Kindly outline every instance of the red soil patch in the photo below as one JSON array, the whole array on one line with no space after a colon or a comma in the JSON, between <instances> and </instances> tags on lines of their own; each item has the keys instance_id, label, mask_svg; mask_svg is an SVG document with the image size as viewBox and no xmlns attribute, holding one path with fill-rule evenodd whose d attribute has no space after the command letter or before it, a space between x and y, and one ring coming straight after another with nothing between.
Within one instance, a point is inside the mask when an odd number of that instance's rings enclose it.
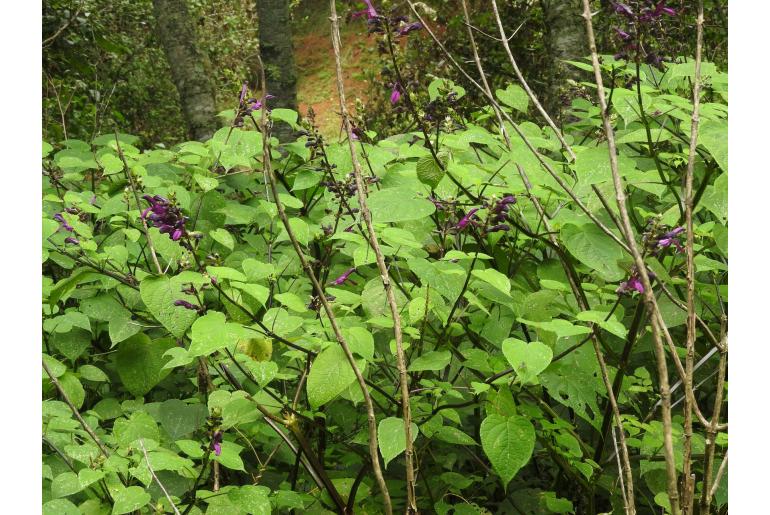
<instances>
[{"instance_id":1,"label":"red soil patch","mask_svg":"<svg viewBox=\"0 0 770 515\"><path fill-rule=\"evenodd\" d=\"M316 115L316 122L322 134L335 141L340 134L341 124L334 58L330 33L318 30L309 33L296 36L294 43L296 64L298 68L298 102L301 115L306 116L311 105ZM376 64L375 39L367 37L365 26L345 26L341 34L341 52L346 101L351 114L354 114L356 97L365 103L368 97L367 92L371 86L362 76L362 70Z\"/></svg>"}]
</instances>

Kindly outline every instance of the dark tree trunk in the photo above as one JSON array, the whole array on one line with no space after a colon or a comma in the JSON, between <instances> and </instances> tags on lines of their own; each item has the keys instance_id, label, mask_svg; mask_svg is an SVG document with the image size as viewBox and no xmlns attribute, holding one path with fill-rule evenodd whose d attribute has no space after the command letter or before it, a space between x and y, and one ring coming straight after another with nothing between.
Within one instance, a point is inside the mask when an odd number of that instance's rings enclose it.
<instances>
[{"instance_id":1,"label":"dark tree trunk","mask_svg":"<svg viewBox=\"0 0 770 515\"><path fill-rule=\"evenodd\" d=\"M197 47L195 27L184 0L153 0L156 23L156 32L165 52L175 85L179 94L181 107L190 139L203 140L210 138L218 128L216 113L214 90L205 69L203 57Z\"/></svg>"},{"instance_id":2,"label":"dark tree trunk","mask_svg":"<svg viewBox=\"0 0 770 515\"><path fill-rule=\"evenodd\" d=\"M266 88L268 93L276 97L270 101L270 107L282 107L297 110L297 76L294 58L288 0L256 0L258 19L259 40L262 60L264 64L267 84ZM291 128L283 123L278 123L274 129L274 134L282 141L286 141L291 135Z\"/></svg>"},{"instance_id":3,"label":"dark tree trunk","mask_svg":"<svg viewBox=\"0 0 770 515\"><path fill-rule=\"evenodd\" d=\"M546 30L546 48L551 59L550 72L548 77L547 91L544 106L553 117L561 120L563 111L570 106L571 100L569 80L580 81L586 79L582 71L563 62L569 60L577 60L589 54L585 32L580 0L541 0Z\"/></svg>"}]
</instances>

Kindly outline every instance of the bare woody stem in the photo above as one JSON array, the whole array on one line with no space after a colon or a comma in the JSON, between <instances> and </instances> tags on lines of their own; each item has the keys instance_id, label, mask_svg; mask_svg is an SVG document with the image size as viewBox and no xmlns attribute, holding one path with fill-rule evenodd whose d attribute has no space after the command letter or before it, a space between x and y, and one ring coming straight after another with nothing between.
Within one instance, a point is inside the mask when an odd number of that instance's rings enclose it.
<instances>
[{"instance_id":1,"label":"bare woody stem","mask_svg":"<svg viewBox=\"0 0 770 515\"><path fill-rule=\"evenodd\" d=\"M367 203L366 186L364 182L354 143L354 139L346 103L340 53L341 47L339 29L339 18L336 11L335 0L330 0L331 33L336 69L336 81L339 98L340 110L347 136L356 184L356 189L360 212L367 229L369 243L375 255L377 265L393 320L397 363L401 395L401 405L406 445L405 454L407 504L407 513L418 513L415 488L414 452L411 425L411 412L409 390L409 381L404 350L400 314L384 257L377 238Z\"/></svg>"},{"instance_id":2,"label":"bare woody stem","mask_svg":"<svg viewBox=\"0 0 770 515\"><path fill-rule=\"evenodd\" d=\"M150 463L148 453L145 446L142 438L140 438L139 443L144 456L147 467L153 477L171 506L175 514L176 515L181 515L177 507L171 498L168 492L162 483L157 476Z\"/></svg>"},{"instance_id":3,"label":"bare woody stem","mask_svg":"<svg viewBox=\"0 0 770 515\"><path fill-rule=\"evenodd\" d=\"M547 112L545 110L529 86L519 68L514 58L508 43L508 37L505 31L499 14L497 5L495 0L491 0L493 13L500 33L500 38L513 69L517 79L540 114L553 131L572 161L577 159L571 147L565 140L561 132Z\"/></svg>"},{"instance_id":4,"label":"bare woody stem","mask_svg":"<svg viewBox=\"0 0 770 515\"><path fill-rule=\"evenodd\" d=\"M679 496L673 445L670 390L665 350L661 333L667 331L658 307L645 264L637 245L626 204L625 187L618 170L617 153L613 129L609 116L591 17L590 0L583 0L583 14L597 88L597 95L602 116L603 126L608 145L610 165L623 232L643 285L645 302L650 313L653 339L659 379L659 386L662 403L663 445L666 464L668 494L672 515L680 515Z\"/></svg>"},{"instance_id":5,"label":"bare woody stem","mask_svg":"<svg viewBox=\"0 0 770 515\"><path fill-rule=\"evenodd\" d=\"M486 78L479 55L467 6L466 0L461 0L468 35L474 59L484 90L487 94L491 95L491 89ZM493 106L494 111L497 119L501 134L503 137L507 147L510 148L510 140L504 125L500 110Z\"/></svg>"},{"instance_id":6,"label":"bare woody stem","mask_svg":"<svg viewBox=\"0 0 770 515\"><path fill-rule=\"evenodd\" d=\"M703 37L703 0L699 0L696 24L697 30L695 64L693 84L693 106L688 161L686 170L684 191L685 205L687 288L687 327L685 369L684 434L683 453L683 490L682 511L684 515L693 514L694 488L694 477L691 473L692 465L691 460L692 446L694 397L689 394L693 384L693 373L696 332L695 301L694 233L693 215L694 207L693 182L699 122L700 92L701 86L701 68ZM718 412L711 423L718 423Z\"/></svg>"},{"instance_id":7,"label":"bare woody stem","mask_svg":"<svg viewBox=\"0 0 770 515\"><path fill-rule=\"evenodd\" d=\"M363 396L367 412L369 435L369 451L374 473L383 497L384 511L388 514L392 514L392 504L379 460L377 434L377 425L372 400L367 388L366 382L345 339L342 334L331 306L310 264L306 258L298 241L292 230L284 207L280 199L274 174L271 166L270 149L270 136L265 113L266 108L262 108L259 125L263 141L263 170L275 203L278 213L304 272L308 276L328 318L333 331L355 375ZM264 67L259 52L257 58L260 70L262 89L262 99L267 96Z\"/></svg>"}]
</instances>

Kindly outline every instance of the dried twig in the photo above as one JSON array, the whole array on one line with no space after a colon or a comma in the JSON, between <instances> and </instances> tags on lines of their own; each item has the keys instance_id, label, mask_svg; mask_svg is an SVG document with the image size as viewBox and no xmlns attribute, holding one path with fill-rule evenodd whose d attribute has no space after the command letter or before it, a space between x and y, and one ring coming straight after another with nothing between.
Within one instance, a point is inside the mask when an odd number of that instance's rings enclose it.
<instances>
[{"instance_id":1,"label":"dried twig","mask_svg":"<svg viewBox=\"0 0 770 515\"><path fill-rule=\"evenodd\" d=\"M690 393L692 389L696 331L695 306L694 230L693 218L694 204L693 188L694 170L698 134L701 80L701 65L703 38L703 0L699 0L698 4L695 66L693 84L693 104L688 161L686 170L684 196L685 200L687 289L687 327L685 369L684 437L683 448L683 471L684 481L682 505L683 515L691 514L694 495L694 477L690 472L692 468L691 462L693 422L692 417L694 398Z\"/></svg>"},{"instance_id":2,"label":"dried twig","mask_svg":"<svg viewBox=\"0 0 770 515\"><path fill-rule=\"evenodd\" d=\"M407 368L403 345L401 318L391 283L387 266L375 232L367 202L366 186L364 182L354 143L354 137L346 104L340 50L339 17L337 16L335 0L330 0L331 33L336 69L336 80L341 114L346 132L356 185L356 191L361 215L367 228L368 241L374 253L381 279L393 320L397 363L401 395L401 404L405 438L405 451L407 506L407 513L417 513L415 486L416 480L413 460L414 453L411 424L411 412Z\"/></svg>"},{"instance_id":3,"label":"dried twig","mask_svg":"<svg viewBox=\"0 0 770 515\"><path fill-rule=\"evenodd\" d=\"M618 169L617 154L613 128L610 121L594 34L589 0L583 0L583 15L586 25L586 31L589 44L603 126L608 145L610 166L619 210L622 229L644 287L644 298L651 316L651 324L660 385L659 386L663 409L662 421L663 425L664 453L666 459L667 487L672 515L679 515L679 494L677 488L677 477L673 446L671 411L671 404L666 356L661 335L662 332L668 333L656 301L646 266L637 246L626 203L625 188Z\"/></svg>"},{"instance_id":4,"label":"dried twig","mask_svg":"<svg viewBox=\"0 0 770 515\"><path fill-rule=\"evenodd\" d=\"M176 515L181 515L178 509L164 486L157 476L150 463L148 453L142 439L143 438L139 438L139 443L143 453L147 467L150 472L152 476L155 480L163 493L170 504L173 510Z\"/></svg>"},{"instance_id":5,"label":"dried twig","mask_svg":"<svg viewBox=\"0 0 770 515\"><path fill-rule=\"evenodd\" d=\"M549 126L553 131L573 162L576 157L571 147L565 140L560 130L538 100L536 96L529 86L519 68L509 46L508 41L499 13L497 5L495 0L491 0L492 10L500 33L501 41L517 78L519 82L534 105Z\"/></svg>"}]
</instances>

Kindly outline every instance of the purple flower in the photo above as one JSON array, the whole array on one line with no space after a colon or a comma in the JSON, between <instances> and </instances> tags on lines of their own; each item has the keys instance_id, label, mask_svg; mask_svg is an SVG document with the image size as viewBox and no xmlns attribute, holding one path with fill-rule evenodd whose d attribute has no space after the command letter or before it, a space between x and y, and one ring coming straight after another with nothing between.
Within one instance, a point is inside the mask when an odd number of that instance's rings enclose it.
<instances>
[{"instance_id":1,"label":"purple flower","mask_svg":"<svg viewBox=\"0 0 770 515\"><path fill-rule=\"evenodd\" d=\"M65 244L70 244L77 245L79 244L79 240L73 237L68 237L64 239Z\"/></svg>"},{"instance_id":2,"label":"purple flower","mask_svg":"<svg viewBox=\"0 0 770 515\"><path fill-rule=\"evenodd\" d=\"M505 224L499 224L489 228L487 231L488 233L502 231L506 231L511 230L509 226Z\"/></svg>"},{"instance_id":3,"label":"purple flower","mask_svg":"<svg viewBox=\"0 0 770 515\"><path fill-rule=\"evenodd\" d=\"M184 309L199 311L200 307L180 298L179 300L174 300L174 306L182 307L186 308Z\"/></svg>"},{"instance_id":4,"label":"purple flower","mask_svg":"<svg viewBox=\"0 0 770 515\"><path fill-rule=\"evenodd\" d=\"M375 19L379 17L378 13L373 6L370 0L364 0L367 6L365 10L354 12L351 16L353 19L365 16L369 19Z\"/></svg>"},{"instance_id":5,"label":"purple flower","mask_svg":"<svg viewBox=\"0 0 770 515\"><path fill-rule=\"evenodd\" d=\"M223 439L223 433L219 430L214 432L212 436L210 445L210 449L213 450L216 456L221 456L221 446Z\"/></svg>"},{"instance_id":6,"label":"purple flower","mask_svg":"<svg viewBox=\"0 0 770 515\"><path fill-rule=\"evenodd\" d=\"M408 35L411 31L419 30L423 28L422 22L415 22L404 26L398 29L398 36L404 36Z\"/></svg>"},{"instance_id":7,"label":"purple flower","mask_svg":"<svg viewBox=\"0 0 770 515\"><path fill-rule=\"evenodd\" d=\"M615 31L619 38L625 41L630 40L632 36L628 33L618 28L614 28Z\"/></svg>"},{"instance_id":8,"label":"purple flower","mask_svg":"<svg viewBox=\"0 0 770 515\"><path fill-rule=\"evenodd\" d=\"M400 88L398 84L394 84L390 98L391 103L394 105L400 101L401 95Z\"/></svg>"},{"instance_id":9,"label":"purple flower","mask_svg":"<svg viewBox=\"0 0 770 515\"><path fill-rule=\"evenodd\" d=\"M657 247L662 248L669 247L673 245L676 249L677 252L682 252L684 249L678 236L686 229L684 227L680 226L664 234L662 238L657 241Z\"/></svg>"},{"instance_id":10,"label":"purple flower","mask_svg":"<svg viewBox=\"0 0 770 515\"><path fill-rule=\"evenodd\" d=\"M480 208L473 208L459 221L455 228L459 230L463 230L468 224L472 222L471 218L472 218L479 209Z\"/></svg>"},{"instance_id":11,"label":"purple flower","mask_svg":"<svg viewBox=\"0 0 770 515\"><path fill-rule=\"evenodd\" d=\"M143 210L141 216L151 222L153 226L157 227L160 233L167 234L173 241L177 241L187 234L184 226L187 219L181 212L181 210L167 199L159 195L152 196L144 194L143 199L150 203L149 207Z\"/></svg>"},{"instance_id":12,"label":"purple flower","mask_svg":"<svg viewBox=\"0 0 770 515\"><path fill-rule=\"evenodd\" d=\"M665 6L665 2L662 0L656 4L653 14L657 17L663 14L670 16L676 16L677 13L675 9Z\"/></svg>"},{"instance_id":13,"label":"purple flower","mask_svg":"<svg viewBox=\"0 0 770 515\"><path fill-rule=\"evenodd\" d=\"M247 82L242 83L242 87L239 99L239 104L243 104L243 103L246 98L246 97L248 90L248 86Z\"/></svg>"},{"instance_id":14,"label":"purple flower","mask_svg":"<svg viewBox=\"0 0 770 515\"><path fill-rule=\"evenodd\" d=\"M621 14L628 17L633 17L634 13L632 9L627 5L622 3L615 3L614 5L616 13Z\"/></svg>"},{"instance_id":15,"label":"purple flower","mask_svg":"<svg viewBox=\"0 0 770 515\"><path fill-rule=\"evenodd\" d=\"M74 231L73 227L68 224L61 214L62 213L56 213L52 218L60 223L60 228L65 230L69 232L73 232Z\"/></svg>"},{"instance_id":16,"label":"purple flower","mask_svg":"<svg viewBox=\"0 0 770 515\"><path fill-rule=\"evenodd\" d=\"M337 278L333 280L331 284L338 285L343 285L356 270L356 268L354 267L349 269Z\"/></svg>"},{"instance_id":17,"label":"purple flower","mask_svg":"<svg viewBox=\"0 0 770 515\"><path fill-rule=\"evenodd\" d=\"M631 275L626 281L622 281L619 285L620 286L616 289L616 293L621 294L628 294L636 291L640 293L644 293L644 287L639 277L638 273L635 270Z\"/></svg>"}]
</instances>

